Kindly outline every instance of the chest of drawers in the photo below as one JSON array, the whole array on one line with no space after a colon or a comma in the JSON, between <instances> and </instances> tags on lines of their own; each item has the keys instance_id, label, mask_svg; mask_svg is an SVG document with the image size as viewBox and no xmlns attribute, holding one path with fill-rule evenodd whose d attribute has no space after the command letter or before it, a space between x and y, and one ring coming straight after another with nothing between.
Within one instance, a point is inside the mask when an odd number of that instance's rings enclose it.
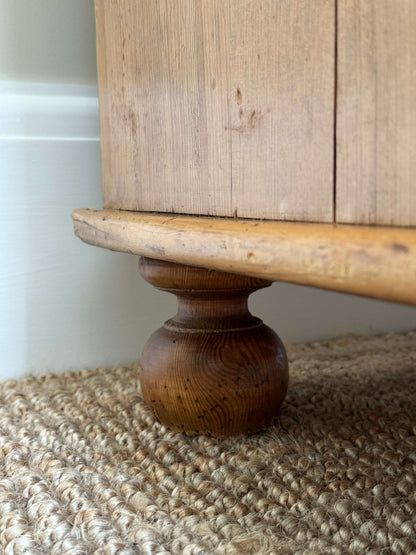
<instances>
[{"instance_id":1,"label":"chest of drawers","mask_svg":"<svg viewBox=\"0 0 416 555\"><path fill-rule=\"evenodd\" d=\"M121 0L96 0L97 43L104 202L104 210L77 209L73 216L76 235L94 245L144 256L140 265L142 275L158 287L179 294L179 314L157 332L144 351L141 378L144 397L162 421L173 429L222 435L253 431L267 424L282 402L287 386L287 366L283 346L273 333L247 312L247 294L277 279L416 305L416 193L416 3L403 0Z\"/></svg>"}]
</instances>

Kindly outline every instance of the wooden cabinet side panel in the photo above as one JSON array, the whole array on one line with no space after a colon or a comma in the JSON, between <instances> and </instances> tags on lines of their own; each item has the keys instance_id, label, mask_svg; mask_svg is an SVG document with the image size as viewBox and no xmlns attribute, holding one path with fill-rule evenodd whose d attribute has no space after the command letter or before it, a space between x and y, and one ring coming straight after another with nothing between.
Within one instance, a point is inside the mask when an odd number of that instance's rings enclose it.
<instances>
[{"instance_id":1,"label":"wooden cabinet side panel","mask_svg":"<svg viewBox=\"0 0 416 555\"><path fill-rule=\"evenodd\" d=\"M133 210L330 222L333 218L333 179L335 0L314 0L312 10L309 0L96 0L103 171L104 206Z\"/></svg>"},{"instance_id":2,"label":"wooden cabinet side panel","mask_svg":"<svg viewBox=\"0 0 416 555\"><path fill-rule=\"evenodd\" d=\"M394 225L416 225L416 2L412 0L338 0L338 59L336 217L337 222L352 223Z\"/></svg>"},{"instance_id":3,"label":"wooden cabinet side panel","mask_svg":"<svg viewBox=\"0 0 416 555\"><path fill-rule=\"evenodd\" d=\"M231 78L230 113L232 136L232 203L239 216L291 220L331 222L333 218L333 170L335 55L335 0L261 0L236 0L232 2L231 19Z\"/></svg>"},{"instance_id":4,"label":"wooden cabinet side panel","mask_svg":"<svg viewBox=\"0 0 416 555\"><path fill-rule=\"evenodd\" d=\"M228 0L159 0L155 2L147 0L96 0L101 123L102 139L104 205L108 207L132 210L179 212L200 214L231 215L230 142L228 124L228 43L229 13Z\"/></svg>"}]
</instances>

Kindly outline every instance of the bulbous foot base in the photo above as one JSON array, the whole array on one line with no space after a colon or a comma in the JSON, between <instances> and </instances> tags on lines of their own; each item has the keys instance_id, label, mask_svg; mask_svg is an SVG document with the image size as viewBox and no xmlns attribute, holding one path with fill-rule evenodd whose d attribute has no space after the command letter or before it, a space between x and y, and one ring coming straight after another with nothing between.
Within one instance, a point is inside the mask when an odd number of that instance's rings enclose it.
<instances>
[{"instance_id":1,"label":"bulbous foot base","mask_svg":"<svg viewBox=\"0 0 416 555\"><path fill-rule=\"evenodd\" d=\"M162 423L171 429L189 434L207 434L223 437L244 433L253 433L269 425L284 400L288 383L288 366L285 350L278 336L260 320L249 313L247 306L248 295L257 289L271 285L264 280L143 258L138 265L142 276L158 288L172 292L178 297L179 307L177 315L154 333L145 346L141 359L142 371L140 377L144 399Z\"/></svg>"}]
</instances>

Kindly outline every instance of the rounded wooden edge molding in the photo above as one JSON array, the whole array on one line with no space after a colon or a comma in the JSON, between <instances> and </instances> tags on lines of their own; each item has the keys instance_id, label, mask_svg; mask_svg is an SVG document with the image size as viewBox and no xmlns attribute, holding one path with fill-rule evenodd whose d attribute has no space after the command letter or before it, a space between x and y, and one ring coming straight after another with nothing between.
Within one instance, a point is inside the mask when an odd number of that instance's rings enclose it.
<instances>
[{"instance_id":1,"label":"rounded wooden edge molding","mask_svg":"<svg viewBox=\"0 0 416 555\"><path fill-rule=\"evenodd\" d=\"M118 251L147 256L158 259L251 276L273 281L283 281L403 303L416 305L416 228L383 227L285 222L154 214L116 210L98 210L78 209L73 212L74 233L86 243Z\"/></svg>"},{"instance_id":2,"label":"rounded wooden edge molding","mask_svg":"<svg viewBox=\"0 0 416 555\"><path fill-rule=\"evenodd\" d=\"M247 303L249 294L257 289L268 286L270 282L260 279L188 266L141 257L139 264L140 274L154 286L175 294L178 299L178 313L153 334L145 346L141 359L140 380L144 399L160 421L170 429L192 435L205 434L221 437L253 433L269 425L277 413L286 394L288 383L288 363L284 347L277 335L260 320L250 314Z\"/></svg>"}]
</instances>

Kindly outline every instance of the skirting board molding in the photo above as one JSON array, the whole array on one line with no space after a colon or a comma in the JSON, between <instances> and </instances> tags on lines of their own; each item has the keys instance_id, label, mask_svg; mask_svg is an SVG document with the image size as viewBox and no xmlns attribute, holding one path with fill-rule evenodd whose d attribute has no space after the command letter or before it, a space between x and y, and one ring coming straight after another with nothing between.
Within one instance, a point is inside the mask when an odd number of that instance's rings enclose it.
<instances>
[{"instance_id":1,"label":"skirting board molding","mask_svg":"<svg viewBox=\"0 0 416 555\"><path fill-rule=\"evenodd\" d=\"M95 86L5 81L0 81L0 139L15 140L99 140L98 94Z\"/></svg>"}]
</instances>

